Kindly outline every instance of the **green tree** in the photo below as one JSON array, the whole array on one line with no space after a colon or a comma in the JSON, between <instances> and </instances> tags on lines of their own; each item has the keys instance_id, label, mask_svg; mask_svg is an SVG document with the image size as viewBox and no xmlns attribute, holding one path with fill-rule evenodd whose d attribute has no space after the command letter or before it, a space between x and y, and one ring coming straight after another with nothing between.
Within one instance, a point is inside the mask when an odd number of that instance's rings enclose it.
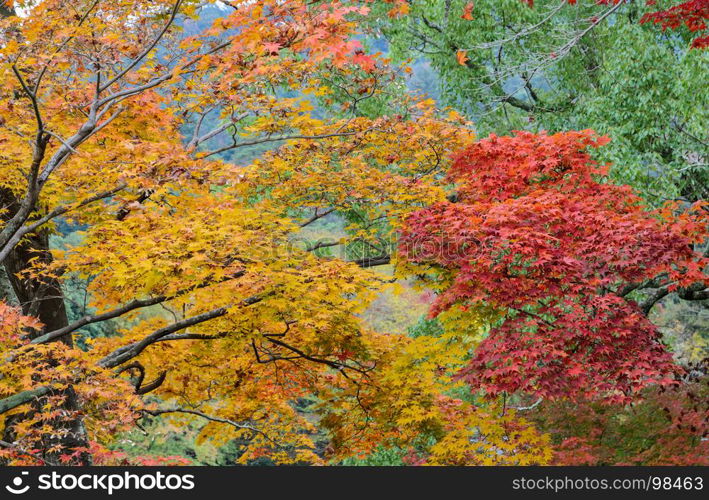
<instances>
[{"instance_id":1,"label":"green tree","mask_svg":"<svg viewBox=\"0 0 709 500\"><path fill-rule=\"evenodd\" d=\"M707 66L707 51L689 49L695 34L684 28L674 31L663 31L649 23L639 24L644 13L669 7L672 2L660 1L649 7L643 2L632 1L600 5L590 0L577 1L573 6L562 0L538 0L533 7L519 0L482 0L472 3L461 0L431 1L411 0L407 14L386 16L392 3L379 2L377 14L370 17L390 41L392 54L398 59L426 57L440 77L441 98L474 119L481 135L523 129L556 131L591 128L614 139L610 146L598 152L597 159L618 165L610 171L615 179L633 185L653 204L676 198L694 201L707 198L707 112L708 90L704 82Z\"/></svg>"}]
</instances>

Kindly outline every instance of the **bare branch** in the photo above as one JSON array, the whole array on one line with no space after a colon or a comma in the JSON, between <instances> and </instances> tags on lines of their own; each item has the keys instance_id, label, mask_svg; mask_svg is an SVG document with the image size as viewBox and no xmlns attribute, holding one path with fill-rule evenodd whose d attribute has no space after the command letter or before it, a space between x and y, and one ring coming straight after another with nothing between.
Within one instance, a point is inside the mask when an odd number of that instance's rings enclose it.
<instances>
[{"instance_id":1,"label":"bare branch","mask_svg":"<svg viewBox=\"0 0 709 500\"><path fill-rule=\"evenodd\" d=\"M200 144L212 138L221 133L229 128L234 126L249 115L249 112L245 112L234 118L228 122L219 126L207 133L190 142L189 147L196 147ZM201 125L201 119L200 122Z\"/></svg>"},{"instance_id":2,"label":"bare branch","mask_svg":"<svg viewBox=\"0 0 709 500\"><path fill-rule=\"evenodd\" d=\"M155 47L163 37L169 28L173 23L179 10L182 0L177 0L173 7L167 22L155 39L127 66L115 76L99 88L99 93L104 91L118 81L141 62Z\"/></svg>"},{"instance_id":3,"label":"bare branch","mask_svg":"<svg viewBox=\"0 0 709 500\"><path fill-rule=\"evenodd\" d=\"M139 355L147 347L161 338L189 327L226 315L229 310L225 307L220 307L204 313L182 320L159 329L146 336L141 340L122 347L116 350L99 360L98 365L102 367L109 368L115 367Z\"/></svg>"},{"instance_id":4,"label":"bare branch","mask_svg":"<svg viewBox=\"0 0 709 500\"><path fill-rule=\"evenodd\" d=\"M379 266L386 265L390 264L391 258L389 255L378 255L380 256L367 257L351 261L361 267L366 268Z\"/></svg>"},{"instance_id":5,"label":"bare branch","mask_svg":"<svg viewBox=\"0 0 709 500\"><path fill-rule=\"evenodd\" d=\"M40 344L45 343L75 331L87 325L112 319L123 315L134 310L151 306L158 304L177 298L193 291L229 280L241 277L245 274L244 270L231 275L223 280L212 282L206 282L190 288L185 289L173 295L164 295L143 299L135 299L122 306L98 315L90 316L85 316L63 328L49 332L32 340L31 343L36 344Z\"/></svg>"},{"instance_id":6,"label":"bare branch","mask_svg":"<svg viewBox=\"0 0 709 500\"><path fill-rule=\"evenodd\" d=\"M276 443L265 432L253 426L254 425L234 421L226 418L209 415L203 412L197 410L182 408L178 408L151 410L144 409L140 411L146 414L153 416L158 416L167 414L180 413L198 416L210 421L227 424L238 429L248 430L256 434L261 435L270 441Z\"/></svg>"},{"instance_id":7,"label":"bare branch","mask_svg":"<svg viewBox=\"0 0 709 500\"><path fill-rule=\"evenodd\" d=\"M319 208L317 207L316 206L313 216L304 222L300 224L300 228L305 227L319 219L326 216L335 211L335 209L334 208L328 209L327 210L323 212L319 212Z\"/></svg>"},{"instance_id":8,"label":"bare branch","mask_svg":"<svg viewBox=\"0 0 709 500\"><path fill-rule=\"evenodd\" d=\"M535 408L540 404L542 403L543 399L544 398L539 398L537 401L532 404L528 406L514 407L509 407L517 411L527 411Z\"/></svg>"},{"instance_id":9,"label":"bare branch","mask_svg":"<svg viewBox=\"0 0 709 500\"><path fill-rule=\"evenodd\" d=\"M97 124L96 120L91 118L80 127L79 131L67 140L63 142L62 147L60 147L50 159L38 178L39 184L43 185L47 180L53 171L63 164L76 150L77 147L91 137L99 132L117 118L117 116L125 109L121 107L115 112L110 117L100 124Z\"/></svg>"},{"instance_id":10,"label":"bare branch","mask_svg":"<svg viewBox=\"0 0 709 500\"><path fill-rule=\"evenodd\" d=\"M223 147L219 149L197 156L202 159L237 148L265 143L292 140L316 140L335 137L343 137L356 135L361 133L365 133L375 129L369 129L364 131L337 132L315 135L302 135L298 134L294 135L285 135L273 137L267 137L238 143L234 142L232 145Z\"/></svg>"}]
</instances>

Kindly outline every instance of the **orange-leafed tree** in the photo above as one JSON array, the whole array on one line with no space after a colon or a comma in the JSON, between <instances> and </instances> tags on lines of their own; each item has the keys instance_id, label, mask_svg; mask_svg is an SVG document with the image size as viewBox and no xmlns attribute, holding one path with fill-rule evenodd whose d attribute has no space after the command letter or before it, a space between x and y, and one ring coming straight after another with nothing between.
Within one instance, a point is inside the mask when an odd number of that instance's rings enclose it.
<instances>
[{"instance_id":1,"label":"orange-leafed tree","mask_svg":"<svg viewBox=\"0 0 709 500\"><path fill-rule=\"evenodd\" d=\"M360 426L338 421L335 414L366 415L382 395L397 349L405 349L409 339L372 332L358 317L383 279L365 268L389 262L391 248L381 244L405 213L445 197L436 173L447 164L449 153L471 139L469 128L456 113L438 116L431 102L412 102L396 89L397 71L377 54L368 54L356 38L357 19L369 10L356 2L133 0L31 1L3 2L0 57L0 141L3 150L0 165L0 257L10 285L1 308L3 358L0 381L3 459L9 463L120 463L121 458L108 450L112 439L144 417L202 422L201 438L224 442L238 437L244 444L240 461L266 456L276 462L320 462L314 442L324 433L295 404L307 396L323 403L322 428L337 435L329 454L370 447L385 435L396 435L396 417L354 446L348 434L360 435ZM345 234L334 241L302 244L301 231L335 211L349 218ZM72 317L64 291L68 282L82 282L86 300ZM227 163L226 154L259 145L273 146L261 159ZM60 247L51 243L53 235L69 224L77 237ZM115 326L111 335L88 338L85 330L110 320ZM420 396L422 408L441 408L433 384ZM205 30L198 23L203 8L219 9ZM347 248L339 259L321 252L337 245ZM157 463L144 456L139 463Z\"/></svg>"}]
</instances>

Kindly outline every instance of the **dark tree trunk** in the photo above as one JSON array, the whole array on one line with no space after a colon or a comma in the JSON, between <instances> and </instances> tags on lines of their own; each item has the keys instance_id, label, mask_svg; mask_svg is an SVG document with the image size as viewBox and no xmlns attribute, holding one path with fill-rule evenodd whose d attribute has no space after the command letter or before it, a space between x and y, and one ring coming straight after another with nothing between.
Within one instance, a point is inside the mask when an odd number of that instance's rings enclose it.
<instances>
[{"instance_id":1,"label":"dark tree trunk","mask_svg":"<svg viewBox=\"0 0 709 500\"><path fill-rule=\"evenodd\" d=\"M11 0L0 0L0 18L8 17L14 15L15 15L14 6L14 2Z\"/></svg>"},{"instance_id":2,"label":"dark tree trunk","mask_svg":"<svg viewBox=\"0 0 709 500\"><path fill-rule=\"evenodd\" d=\"M22 276L21 273L29 268L31 259L35 258L36 263L48 264L53 260L49 251L48 235L45 231L30 236L28 240L14 248L4 263L4 267L17 300L22 308L23 314L38 318L44 326L44 332L49 332L68 325L68 319L61 286L56 279L30 279ZM68 345L72 344L71 336L65 336L60 340Z\"/></svg>"},{"instance_id":3,"label":"dark tree trunk","mask_svg":"<svg viewBox=\"0 0 709 500\"><path fill-rule=\"evenodd\" d=\"M54 278L30 278L23 274L32 266L33 262L47 264L51 263L52 256L49 250L49 239L46 231L41 231L27 237L21 244L16 246L3 263L4 270L15 299L8 302L20 304L24 314L38 318L44 326L41 332L34 332L34 336L68 326L68 318L62 289L58 280ZM46 450L58 445L67 450L88 447L88 441L82 419L78 416L68 420L59 418L54 425L62 435L58 437L47 436L40 448ZM75 392L70 388L64 392L65 399L62 407L71 415L75 415L79 407ZM19 207L16 198L10 193L6 191L0 193L1 205L9 209L5 217L11 217ZM32 414L32 409L28 413L16 415L6 420L4 441L14 442L13 424ZM77 464L90 464L90 456L86 453L81 453L73 462ZM43 453L42 457L50 463L57 463L60 452L55 453ZM70 334L56 340L72 347L72 338ZM41 397L33 406L36 410L45 403ZM7 294L7 285L3 291Z\"/></svg>"},{"instance_id":4,"label":"dark tree trunk","mask_svg":"<svg viewBox=\"0 0 709 500\"><path fill-rule=\"evenodd\" d=\"M62 290L59 281L55 279L41 280L23 277L21 273L29 268L33 257L37 257L41 262L50 263L52 258L49 248L48 234L43 230L36 234L28 236L22 244L15 247L2 264L4 272L0 274L0 298L12 304L19 304L25 314L37 317L44 325L44 331L51 331L67 325L68 319ZM82 419L77 417L69 420L57 420L55 426L63 435L59 437L47 436L41 446L44 451L58 444L66 449L87 448L88 442ZM6 419L4 440L11 442L15 440L13 425L24 418L28 418L44 404L43 398L39 398L26 413L14 415ZM17 198L8 190L0 190L0 206L6 209L5 217L11 218L20 208ZM79 407L76 395L73 389L65 390L63 407L70 415L75 415ZM13 0L0 0L0 18L16 15ZM43 458L49 463L58 463L59 453L42 453ZM86 453L81 453L73 462L77 464L90 464L90 456ZM72 346L71 334L57 340Z\"/></svg>"}]
</instances>

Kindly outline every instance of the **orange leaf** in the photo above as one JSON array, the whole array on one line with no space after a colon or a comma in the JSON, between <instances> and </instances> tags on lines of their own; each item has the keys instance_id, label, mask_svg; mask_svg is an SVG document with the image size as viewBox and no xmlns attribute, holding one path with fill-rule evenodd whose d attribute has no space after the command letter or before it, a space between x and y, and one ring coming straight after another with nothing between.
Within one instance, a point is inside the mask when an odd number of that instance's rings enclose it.
<instances>
[{"instance_id":1,"label":"orange leaf","mask_svg":"<svg viewBox=\"0 0 709 500\"><path fill-rule=\"evenodd\" d=\"M474 8L474 2L470 2L465 5L463 13L461 17L461 18L465 20L472 21L474 18L472 14L472 12Z\"/></svg>"},{"instance_id":2,"label":"orange leaf","mask_svg":"<svg viewBox=\"0 0 709 500\"><path fill-rule=\"evenodd\" d=\"M465 66L468 59L467 55L467 51L463 50L458 50L456 56L457 60L459 64Z\"/></svg>"}]
</instances>

